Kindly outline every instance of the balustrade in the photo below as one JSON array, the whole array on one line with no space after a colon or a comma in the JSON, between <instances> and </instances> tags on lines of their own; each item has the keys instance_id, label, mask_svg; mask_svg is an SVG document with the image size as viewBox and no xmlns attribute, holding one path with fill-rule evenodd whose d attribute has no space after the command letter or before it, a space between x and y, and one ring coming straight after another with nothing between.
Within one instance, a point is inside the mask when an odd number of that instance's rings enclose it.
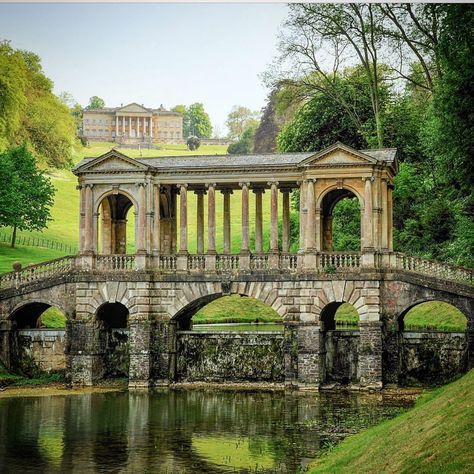
<instances>
[{"instance_id":1,"label":"balustrade","mask_svg":"<svg viewBox=\"0 0 474 474\"><path fill-rule=\"evenodd\" d=\"M168 271L175 271L176 269L176 256L174 255L161 255L159 258L159 270Z\"/></svg>"},{"instance_id":2,"label":"balustrade","mask_svg":"<svg viewBox=\"0 0 474 474\"><path fill-rule=\"evenodd\" d=\"M349 269L350 268L359 268L361 265L361 257L360 253L330 253L324 252L319 255L319 267L324 268L332 267L336 269L339 268Z\"/></svg>"},{"instance_id":3,"label":"balustrade","mask_svg":"<svg viewBox=\"0 0 474 474\"><path fill-rule=\"evenodd\" d=\"M188 270L193 271L201 271L205 270L205 255L189 255L188 258Z\"/></svg>"},{"instance_id":4,"label":"balustrade","mask_svg":"<svg viewBox=\"0 0 474 474\"><path fill-rule=\"evenodd\" d=\"M256 255L251 255L250 262L250 269L253 270L266 270L269 268L268 261L268 255L264 254L254 254Z\"/></svg>"},{"instance_id":5,"label":"balustrade","mask_svg":"<svg viewBox=\"0 0 474 474\"><path fill-rule=\"evenodd\" d=\"M113 270L111 271L117 270L121 271L126 270L131 270L135 269L135 255L115 254L113 255L98 255L96 262L96 268L102 271Z\"/></svg>"},{"instance_id":6,"label":"balustrade","mask_svg":"<svg viewBox=\"0 0 474 474\"><path fill-rule=\"evenodd\" d=\"M0 276L0 288L8 288L17 287L24 284L68 273L75 267L75 257L71 256L66 256L38 264L25 267L19 271L6 273Z\"/></svg>"},{"instance_id":7,"label":"balustrade","mask_svg":"<svg viewBox=\"0 0 474 474\"><path fill-rule=\"evenodd\" d=\"M217 270L222 271L231 271L239 269L239 255L227 255L223 254L221 255L217 255L216 262L216 266Z\"/></svg>"}]
</instances>

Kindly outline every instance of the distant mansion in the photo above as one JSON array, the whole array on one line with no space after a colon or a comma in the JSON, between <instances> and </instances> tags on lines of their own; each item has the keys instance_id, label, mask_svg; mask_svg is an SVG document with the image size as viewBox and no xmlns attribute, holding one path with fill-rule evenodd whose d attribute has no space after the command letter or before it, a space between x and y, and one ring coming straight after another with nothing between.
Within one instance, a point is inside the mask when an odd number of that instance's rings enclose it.
<instances>
[{"instance_id":1,"label":"distant mansion","mask_svg":"<svg viewBox=\"0 0 474 474\"><path fill-rule=\"evenodd\" d=\"M95 140L125 143L150 142L181 142L183 138L183 118L181 113L164 110L163 108L151 109L136 103L132 103L125 106L115 108L87 109L83 111L83 135L90 140Z\"/></svg>"}]
</instances>

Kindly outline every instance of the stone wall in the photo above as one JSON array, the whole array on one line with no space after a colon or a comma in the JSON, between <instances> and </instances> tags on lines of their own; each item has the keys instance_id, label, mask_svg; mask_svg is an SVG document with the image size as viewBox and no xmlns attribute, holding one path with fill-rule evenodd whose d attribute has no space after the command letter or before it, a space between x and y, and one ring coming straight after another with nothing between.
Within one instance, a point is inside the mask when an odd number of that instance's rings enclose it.
<instances>
[{"instance_id":1,"label":"stone wall","mask_svg":"<svg viewBox=\"0 0 474 474\"><path fill-rule=\"evenodd\" d=\"M417 384L430 385L444 383L467 370L467 339L465 333L421 332L404 332L401 336L401 362L399 383L405 385L412 385Z\"/></svg>"},{"instance_id":2,"label":"stone wall","mask_svg":"<svg viewBox=\"0 0 474 474\"><path fill-rule=\"evenodd\" d=\"M338 330L334 331L327 331L325 339L325 352L326 350L325 363L326 374L325 383L335 382L343 384L355 383L359 380L358 369L358 354L360 342L360 336L358 331L350 330Z\"/></svg>"},{"instance_id":3,"label":"stone wall","mask_svg":"<svg viewBox=\"0 0 474 474\"><path fill-rule=\"evenodd\" d=\"M45 372L51 372L64 371L66 367L65 345L66 331L63 329L30 329L26 330L19 330L17 336L18 348L24 362L32 362L41 370Z\"/></svg>"},{"instance_id":4,"label":"stone wall","mask_svg":"<svg viewBox=\"0 0 474 474\"><path fill-rule=\"evenodd\" d=\"M123 377L128 377L129 373L130 359L129 342L129 331L126 329L105 329L103 336L106 340L105 344L104 363L104 377L108 378Z\"/></svg>"},{"instance_id":5,"label":"stone wall","mask_svg":"<svg viewBox=\"0 0 474 474\"><path fill-rule=\"evenodd\" d=\"M204 381L209 382L235 382L239 381L268 382L284 382L284 353L283 334L275 332L258 333L254 332L203 332L181 331L177 333L176 370L176 380L182 382Z\"/></svg>"}]
</instances>

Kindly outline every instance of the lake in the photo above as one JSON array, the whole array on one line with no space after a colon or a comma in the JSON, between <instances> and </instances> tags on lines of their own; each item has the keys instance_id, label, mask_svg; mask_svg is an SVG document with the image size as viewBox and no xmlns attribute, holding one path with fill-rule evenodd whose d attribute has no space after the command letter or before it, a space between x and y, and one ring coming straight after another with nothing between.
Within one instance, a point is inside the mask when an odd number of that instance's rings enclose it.
<instances>
[{"instance_id":1,"label":"lake","mask_svg":"<svg viewBox=\"0 0 474 474\"><path fill-rule=\"evenodd\" d=\"M233 390L193 388L177 388L135 392L122 391L49 396L0 398L0 473L64 473L68 472L127 473L289 473L304 472L311 461L326 449L346 436L389 417L412 405L414 397L389 394L333 393Z\"/></svg>"}]
</instances>

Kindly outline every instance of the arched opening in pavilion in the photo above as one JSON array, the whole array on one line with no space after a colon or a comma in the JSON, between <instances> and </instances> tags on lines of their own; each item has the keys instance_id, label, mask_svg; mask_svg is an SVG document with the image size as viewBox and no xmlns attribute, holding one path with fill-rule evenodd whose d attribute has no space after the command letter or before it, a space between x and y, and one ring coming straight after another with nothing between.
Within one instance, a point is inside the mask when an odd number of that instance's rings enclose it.
<instances>
[{"instance_id":1,"label":"arched opening in pavilion","mask_svg":"<svg viewBox=\"0 0 474 474\"><path fill-rule=\"evenodd\" d=\"M66 330L67 316L57 307L45 302L30 302L15 310L11 316L13 324L13 330L11 339L12 363L12 369L30 377L36 376L39 372L63 372L66 367Z\"/></svg>"},{"instance_id":2,"label":"arched opening in pavilion","mask_svg":"<svg viewBox=\"0 0 474 474\"><path fill-rule=\"evenodd\" d=\"M320 317L322 328L322 335L323 339L322 344L326 355L324 363L324 383L338 383L344 385L357 382L359 378L358 371L358 353L360 338L358 330L358 325L359 317L357 311L351 304L343 302L331 302L324 307Z\"/></svg>"},{"instance_id":3,"label":"arched opening in pavilion","mask_svg":"<svg viewBox=\"0 0 474 474\"><path fill-rule=\"evenodd\" d=\"M353 192L347 189L333 189L324 196L321 203L321 249L326 252L341 251L347 252L354 251L360 251L361 247L361 209L359 200Z\"/></svg>"},{"instance_id":4,"label":"arched opening in pavilion","mask_svg":"<svg viewBox=\"0 0 474 474\"><path fill-rule=\"evenodd\" d=\"M101 323L99 330L99 341L101 349L104 355L103 360L103 378L115 378L128 377L130 360L128 342L129 337L128 322L129 312L126 306L118 302L104 303L98 308L96 316L97 320Z\"/></svg>"},{"instance_id":5,"label":"arched opening in pavilion","mask_svg":"<svg viewBox=\"0 0 474 474\"><path fill-rule=\"evenodd\" d=\"M404 310L398 318L400 363L399 374L399 383L403 385L430 385L444 383L462 373L466 372L468 368L469 348L469 340L467 316L453 305L443 301L426 301L417 303Z\"/></svg>"},{"instance_id":6,"label":"arched opening in pavilion","mask_svg":"<svg viewBox=\"0 0 474 474\"><path fill-rule=\"evenodd\" d=\"M97 229L98 235L97 240L99 253L104 255L119 254L132 254L136 252L135 237L136 232L135 223L136 222L133 202L127 195L120 193L115 194L111 194L103 198L98 209L98 222Z\"/></svg>"}]
</instances>

